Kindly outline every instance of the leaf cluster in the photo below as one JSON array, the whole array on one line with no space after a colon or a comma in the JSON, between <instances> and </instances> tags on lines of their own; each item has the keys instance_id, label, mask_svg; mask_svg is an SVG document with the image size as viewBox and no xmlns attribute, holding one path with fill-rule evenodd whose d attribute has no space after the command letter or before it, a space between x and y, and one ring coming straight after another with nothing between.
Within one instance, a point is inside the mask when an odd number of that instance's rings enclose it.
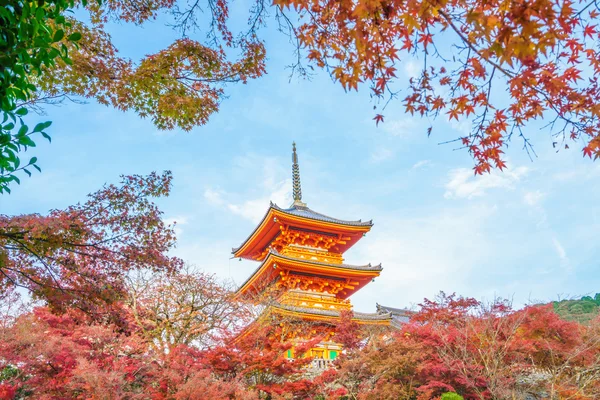
<instances>
[{"instance_id":1,"label":"leaf cluster","mask_svg":"<svg viewBox=\"0 0 600 400\"><path fill-rule=\"evenodd\" d=\"M38 123L31 132L22 119L29 112L25 106L34 97L39 88L36 81L46 68L53 68L59 61L72 66L66 43L75 43L81 39L81 34L76 32L66 35L72 25L64 14L76 5L74 0L51 0L37 1L15 0L0 0L0 112L2 116L2 123L0 127L0 193L10 193L9 186L10 182L21 183L16 173L22 171L30 176L31 168L40 169L34 156L26 163L22 161L19 154L36 145L33 136L40 134L50 141L50 136L44 130L50 126L50 122Z\"/></svg>"}]
</instances>

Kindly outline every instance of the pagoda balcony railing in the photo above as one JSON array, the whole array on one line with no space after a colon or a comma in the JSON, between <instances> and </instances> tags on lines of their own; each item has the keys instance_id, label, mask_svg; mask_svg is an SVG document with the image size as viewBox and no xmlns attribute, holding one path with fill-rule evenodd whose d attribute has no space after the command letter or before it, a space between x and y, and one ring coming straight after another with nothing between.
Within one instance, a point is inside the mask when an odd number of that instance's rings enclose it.
<instances>
[{"instance_id":1,"label":"pagoda balcony railing","mask_svg":"<svg viewBox=\"0 0 600 400\"><path fill-rule=\"evenodd\" d=\"M333 360L329 359L319 358L314 358L310 364L310 368L314 370L325 370L333 367Z\"/></svg>"}]
</instances>

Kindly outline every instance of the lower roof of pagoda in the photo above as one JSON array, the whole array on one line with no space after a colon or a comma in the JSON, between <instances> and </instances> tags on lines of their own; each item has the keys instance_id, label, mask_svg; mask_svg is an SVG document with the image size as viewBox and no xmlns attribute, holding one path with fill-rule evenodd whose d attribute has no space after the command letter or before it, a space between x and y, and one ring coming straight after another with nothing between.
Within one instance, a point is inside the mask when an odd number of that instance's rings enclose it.
<instances>
[{"instance_id":1,"label":"lower roof of pagoda","mask_svg":"<svg viewBox=\"0 0 600 400\"><path fill-rule=\"evenodd\" d=\"M270 305L271 311L283 315L318 321L331 321L340 318L341 314L340 310L326 309L322 309L311 307L302 307L278 303ZM392 321L392 313L382 313L378 312L374 313L368 313L356 312L352 311L352 321L360 324L383 325L389 325Z\"/></svg>"},{"instance_id":2,"label":"lower roof of pagoda","mask_svg":"<svg viewBox=\"0 0 600 400\"><path fill-rule=\"evenodd\" d=\"M263 219L246 240L237 248L231 249L234 257L253 259L263 252L275 238L279 235L281 226L288 226L297 229L331 235L341 235L349 239L338 245L338 252L343 253L356 243L373 225L372 221L344 221L318 213L305 206L294 205L286 209L279 207L272 202Z\"/></svg>"},{"instance_id":3,"label":"lower roof of pagoda","mask_svg":"<svg viewBox=\"0 0 600 400\"><path fill-rule=\"evenodd\" d=\"M234 342L240 340L253 331L256 327L266 323L268 324L273 323L267 319L273 316L280 318L290 318L290 323L293 319L318 323L333 324L337 323L341 316L340 310L324 309L320 309L312 307L302 307L272 302L254 321L248 325L235 337ZM351 311L352 316L351 320L361 325L367 325L394 326L393 317L391 313L384 313L380 312L372 313L367 313Z\"/></svg>"},{"instance_id":4,"label":"lower roof of pagoda","mask_svg":"<svg viewBox=\"0 0 600 400\"><path fill-rule=\"evenodd\" d=\"M363 287L374 278L379 276L383 268L381 264L375 265L370 264L359 266L344 264L327 263L313 260L301 259L280 254L276 250L271 250L261 264L247 280L240 286L236 292L237 297L257 295L270 284L276 281L284 273L335 280L342 282L352 281L353 288L344 290L336 293L336 297L344 300Z\"/></svg>"}]
</instances>

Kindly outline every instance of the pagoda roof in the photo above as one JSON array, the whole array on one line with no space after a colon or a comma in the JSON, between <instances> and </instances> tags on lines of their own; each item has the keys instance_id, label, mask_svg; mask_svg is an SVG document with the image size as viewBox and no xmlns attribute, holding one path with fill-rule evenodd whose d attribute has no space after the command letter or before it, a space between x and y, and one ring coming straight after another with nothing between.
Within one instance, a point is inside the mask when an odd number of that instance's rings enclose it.
<instances>
[{"instance_id":1,"label":"pagoda roof","mask_svg":"<svg viewBox=\"0 0 600 400\"><path fill-rule=\"evenodd\" d=\"M356 220L343 220L331 217L315 211L306 206L292 205L292 207L286 209L278 207L275 203L271 203L271 207L285 213L311 219L343 225L354 226L365 226L372 227L373 225L372 219L368 221Z\"/></svg>"},{"instance_id":2,"label":"pagoda roof","mask_svg":"<svg viewBox=\"0 0 600 400\"><path fill-rule=\"evenodd\" d=\"M299 318L309 320L327 322L331 323L335 320L341 318L341 311L333 309L321 309L314 307L303 307L275 302L271 302L261 313L255 321L243 329L236 337L234 341L239 340L253 330L258 322L259 324L271 315L276 314ZM364 325L375 325L394 326L394 321L391 313L368 313L352 311L352 321Z\"/></svg>"},{"instance_id":3,"label":"pagoda roof","mask_svg":"<svg viewBox=\"0 0 600 400\"><path fill-rule=\"evenodd\" d=\"M363 234L369 231L373 225L372 220L366 221L359 220L349 221L335 218L316 212L304 205L295 204L288 208L282 208L271 202L270 206L259 224L240 246L232 249L233 256L252 259L252 256L266 248L279 233L281 225L287 225L301 229L335 235L341 234L350 238L347 244L341 246L342 254L361 238Z\"/></svg>"},{"instance_id":4,"label":"pagoda roof","mask_svg":"<svg viewBox=\"0 0 600 400\"><path fill-rule=\"evenodd\" d=\"M323 277L329 277L341 279L346 278L354 279L360 283L353 290L349 290L344 293L340 293L339 298L345 299L368 283L373 278L379 276L383 268L381 264L377 265L368 264L366 265L354 265L329 263L313 260L302 259L283 255L274 250L270 250L264 260L244 283L236 290L236 295L241 296L253 290L257 292L261 290L280 276L279 272L286 269L293 273L294 272L309 273Z\"/></svg>"},{"instance_id":5,"label":"pagoda roof","mask_svg":"<svg viewBox=\"0 0 600 400\"><path fill-rule=\"evenodd\" d=\"M320 309L312 307L302 307L278 303L276 303L269 306L277 311L290 315L294 315L310 319L321 320L329 320L332 318L339 318L341 314L340 310L326 309ZM352 320L358 323L367 324L382 324L389 325L392 321L392 313L370 313L356 312L352 311L353 316Z\"/></svg>"}]
</instances>

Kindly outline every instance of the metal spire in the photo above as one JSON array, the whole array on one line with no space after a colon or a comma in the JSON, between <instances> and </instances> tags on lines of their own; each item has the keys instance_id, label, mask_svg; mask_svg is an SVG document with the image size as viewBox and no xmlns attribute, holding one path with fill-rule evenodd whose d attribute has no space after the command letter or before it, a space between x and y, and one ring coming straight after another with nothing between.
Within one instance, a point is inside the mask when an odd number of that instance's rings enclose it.
<instances>
[{"instance_id":1,"label":"metal spire","mask_svg":"<svg viewBox=\"0 0 600 400\"><path fill-rule=\"evenodd\" d=\"M301 206L305 208L306 204L302 202L302 195L300 178L300 174L298 162L298 157L296 151L296 145L293 141L293 150L292 159L293 163L292 167L293 187L293 200L294 198L293 206Z\"/></svg>"}]
</instances>

